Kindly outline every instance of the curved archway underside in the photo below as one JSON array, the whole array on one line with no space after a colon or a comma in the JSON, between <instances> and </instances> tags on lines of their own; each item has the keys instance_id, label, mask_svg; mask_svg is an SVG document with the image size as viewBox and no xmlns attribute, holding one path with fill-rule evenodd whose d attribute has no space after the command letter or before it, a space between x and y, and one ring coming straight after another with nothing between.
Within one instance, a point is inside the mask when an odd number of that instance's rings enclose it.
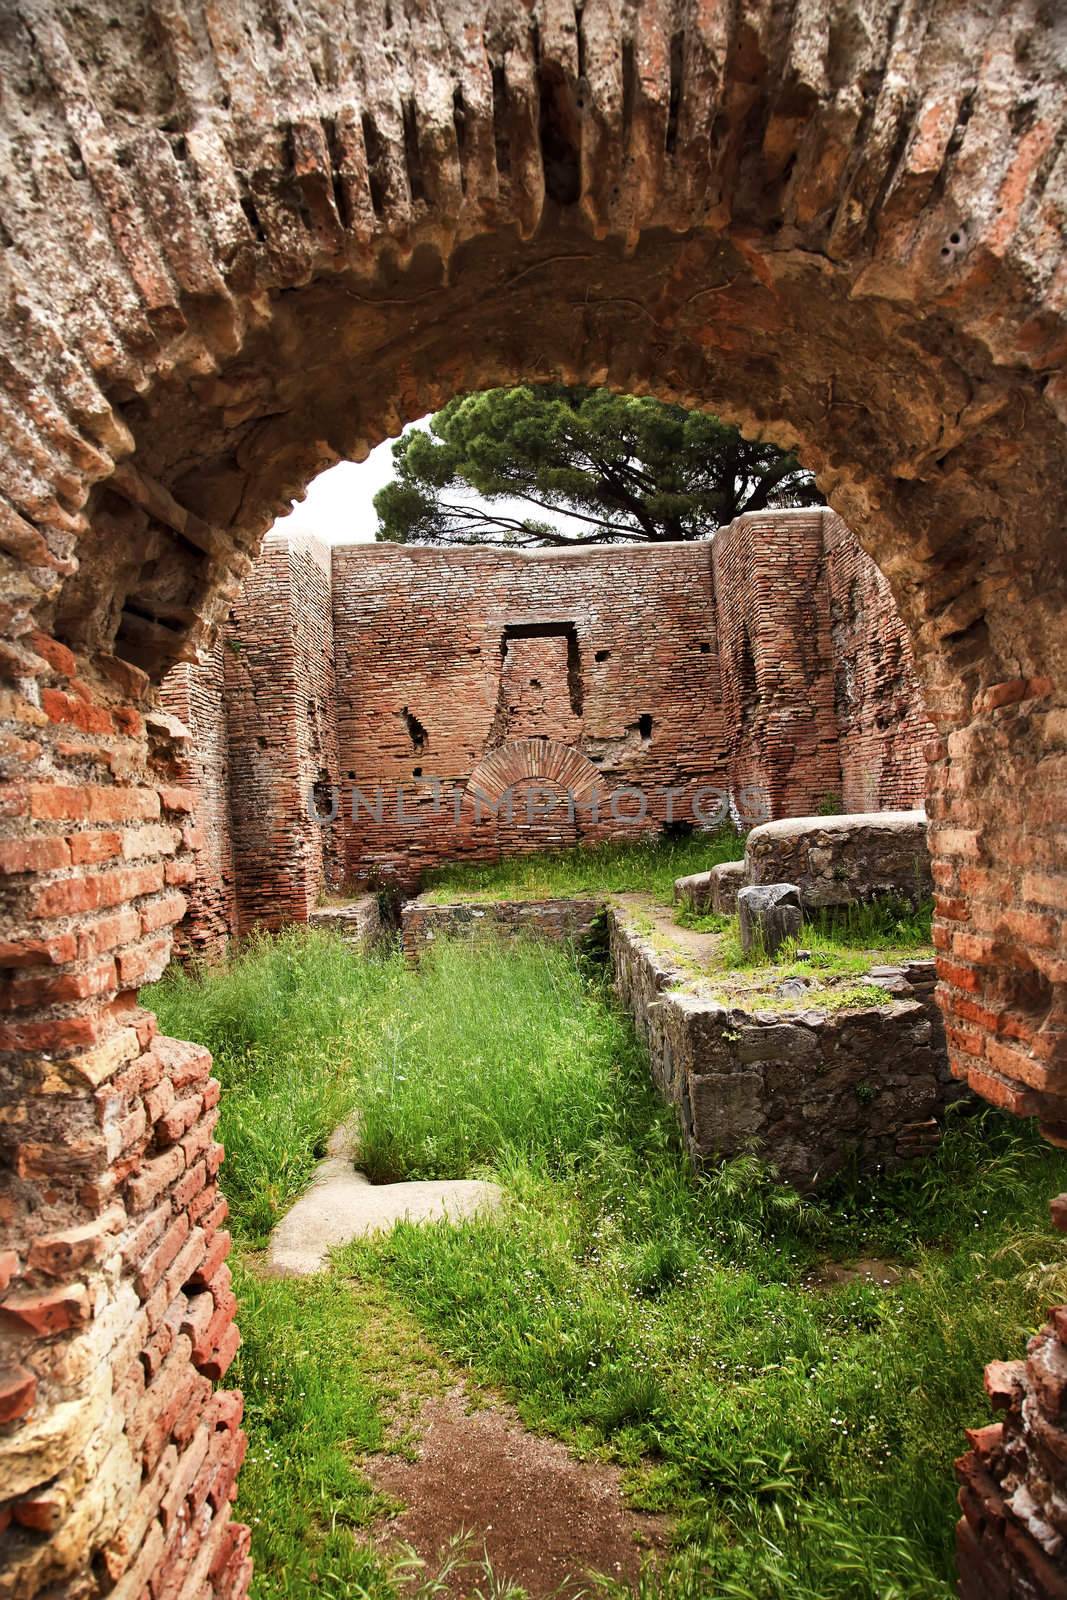
<instances>
[{"instance_id":1,"label":"curved archway underside","mask_svg":"<svg viewBox=\"0 0 1067 1600\"><path fill-rule=\"evenodd\" d=\"M250 0L115 0L106 16L44 0L21 0L0 32L0 234L6 312L0 327L3 742L4 1001L5 1203L14 1247L0 1258L12 1352L0 1453L0 1512L14 1516L7 1571L15 1593L131 1594L164 1573L168 1596L240 1595L248 1581L247 1540L227 1514L241 1448L236 1399L210 1390L236 1348L206 1053L156 1038L135 991L165 965L196 843L181 779L183 730L153 710L152 681L208 641L274 514L327 463L355 456L460 390L538 378L603 384L707 407L798 451L889 579L911 633L937 735L928 754L941 994L955 1071L1067 1144L1065 548L1065 16L1032 2L874 0L527 4L257 6ZM1010 1420L968 1458L960 1552L966 1594L1060 1594L1063 1474L1033 1437L1034 1362L1067 1363L1053 1331L1000 1397Z\"/></svg>"}]
</instances>

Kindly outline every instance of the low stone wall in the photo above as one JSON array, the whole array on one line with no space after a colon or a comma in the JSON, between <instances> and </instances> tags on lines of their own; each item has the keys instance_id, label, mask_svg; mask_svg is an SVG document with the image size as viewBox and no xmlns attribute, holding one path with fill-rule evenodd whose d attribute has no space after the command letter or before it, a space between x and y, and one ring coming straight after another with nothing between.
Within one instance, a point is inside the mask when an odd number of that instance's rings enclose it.
<instances>
[{"instance_id":1,"label":"low stone wall","mask_svg":"<svg viewBox=\"0 0 1067 1600\"><path fill-rule=\"evenodd\" d=\"M933 890L924 811L908 811L793 818L759 825L747 837L745 863L748 884L790 883L799 887L803 905L814 908L838 907L867 902L881 896L894 895L917 906L932 897Z\"/></svg>"},{"instance_id":2,"label":"low stone wall","mask_svg":"<svg viewBox=\"0 0 1067 1600\"><path fill-rule=\"evenodd\" d=\"M553 941L582 938L590 934L604 907L603 899L555 899L532 901L436 904L419 897L402 907L402 934L404 951L411 957L416 957L421 949L439 937L475 938L487 932L513 936L527 934Z\"/></svg>"},{"instance_id":3,"label":"low stone wall","mask_svg":"<svg viewBox=\"0 0 1067 1600\"><path fill-rule=\"evenodd\" d=\"M882 1171L937 1145L940 1135L937 1117L960 1092L949 1072L942 1026L933 999L933 961L913 961L902 967L873 967L868 980L886 987L886 1004L839 1010L817 1010L818 995L798 996L796 1010L747 1010L680 987L691 975L682 956L664 952L632 909L613 904L608 911L609 945L617 991L648 1045L653 1073L663 1095L678 1111L685 1143L696 1165L753 1148L774 1163L783 1179L801 1188L813 1188L853 1162L860 1171Z\"/></svg>"},{"instance_id":4,"label":"low stone wall","mask_svg":"<svg viewBox=\"0 0 1067 1600\"><path fill-rule=\"evenodd\" d=\"M308 915L308 926L335 933L346 943L362 953L368 950L381 938L382 926L380 906L376 894L365 894L343 904L319 907Z\"/></svg>"}]
</instances>

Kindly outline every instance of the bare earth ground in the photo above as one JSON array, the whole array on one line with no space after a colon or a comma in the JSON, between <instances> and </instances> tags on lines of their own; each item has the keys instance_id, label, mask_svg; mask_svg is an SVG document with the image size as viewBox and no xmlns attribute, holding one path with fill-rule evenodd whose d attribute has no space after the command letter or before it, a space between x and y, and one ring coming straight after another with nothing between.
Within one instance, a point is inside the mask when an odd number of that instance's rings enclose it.
<instances>
[{"instance_id":1,"label":"bare earth ground","mask_svg":"<svg viewBox=\"0 0 1067 1600\"><path fill-rule=\"evenodd\" d=\"M628 1582L635 1581L644 1558L665 1546L670 1529L669 1518L630 1511L622 1498L620 1470L603 1464L578 1462L561 1443L529 1433L510 1409L497 1403L469 1413L467 1392L460 1385L425 1400L418 1421L418 1459L412 1462L393 1456L372 1456L361 1464L377 1489L403 1502L406 1509L378 1525L374 1538L383 1549L404 1540L434 1569L450 1539L461 1532L471 1535L470 1558L479 1561L486 1552L496 1575L520 1584L533 1600L559 1595L569 1600L589 1591L583 1576L591 1570ZM448 1594L462 1600L481 1579L469 1571L450 1582Z\"/></svg>"}]
</instances>

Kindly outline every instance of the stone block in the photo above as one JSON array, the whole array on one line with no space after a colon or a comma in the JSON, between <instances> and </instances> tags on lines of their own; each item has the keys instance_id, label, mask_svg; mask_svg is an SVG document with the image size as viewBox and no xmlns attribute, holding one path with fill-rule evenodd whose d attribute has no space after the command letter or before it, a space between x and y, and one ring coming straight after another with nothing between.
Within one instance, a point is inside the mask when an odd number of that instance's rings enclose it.
<instances>
[{"instance_id":1,"label":"stone block","mask_svg":"<svg viewBox=\"0 0 1067 1600\"><path fill-rule=\"evenodd\" d=\"M798 886L804 909L843 907L890 895L916 906L928 900L933 894L925 812L918 810L793 818L762 824L750 832L746 846L747 881L756 886L788 881Z\"/></svg>"},{"instance_id":2,"label":"stone block","mask_svg":"<svg viewBox=\"0 0 1067 1600\"><path fill-rule=\"evenodd\" d=\"M376 895L368 893L341 904L320 906L308 915L308 923L310 927L334 933L355 951L366 952L380 939L382 932L380 906Z\"/></svg>"},{"instance_id":3,"label":"stone block","mask_svg":"<svg viewBox=\"0 0 1067 1600\"><path fill-rule=\"evenodd\" d=\"M748 882L747 867L744 861L731 861L717 864L710 872L711 888L711 910L721 915L733 915L737 910L738 893Z\"/></svg>"},{"instance_id":4,"label":"stone block","mask_svg":"<svg viewBox=\"0 0 1067 1600\"><path fill-rule=\"evenodd\" d=\"M711 910L712 882L711 870L683 876L675 880L673 888L673 897L675 902L698 914Z\"/></svg>"},{"instance_id":5,"label":"stone block","mask_svg":"<svg viewBox=\"0 0 1067 1600\"><path fill-rule=\"evenodd\" d=\"M785 940L799 933L803 920L799 888L795 884L781 883L746 886L739 891L737 898L742 949L746 954L760 950L772 957Z\"/></svg>"},{"instance_id":6,"label":"stone block","mask_svg":"<svg viewBox=\"0 0 1067 1600\"><path fill-rule=\"evenodd\" d=\"M730 861L717 864L707 871L681 877L674 882L674 901L699 914L711 912L729 916L737 910L737 892L747 881L744 861Z\"/></svg>"}]
</instances>

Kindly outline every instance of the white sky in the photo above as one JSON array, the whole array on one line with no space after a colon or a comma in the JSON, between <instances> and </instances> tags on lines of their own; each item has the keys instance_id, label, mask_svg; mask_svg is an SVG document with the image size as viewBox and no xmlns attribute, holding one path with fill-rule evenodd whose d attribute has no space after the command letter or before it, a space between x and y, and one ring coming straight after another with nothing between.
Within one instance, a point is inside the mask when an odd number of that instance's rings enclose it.
<instances>
[{"instance_id":1,"label":"white sky","mask_svg":"<svg viewBox=\"0 0 1067 1600\"><path fill-rule=\"evenodd\" d=\"M344 461L325 471L312 481L302 502L295 502L293 511L275 522L273 532L311 534L328 543L374 542L377 519L372 503L374 495L393 477L392 439L387 439L375 448L363 463ZM475 494L462 494L450 489L448 499L486 507L489 512L519 518L533 517L571 533L589 530L563 513L551 513L521 501L504 498L488 503ZM428 416L410 426L428 428Z\"/></svg>"}]
</instances>

